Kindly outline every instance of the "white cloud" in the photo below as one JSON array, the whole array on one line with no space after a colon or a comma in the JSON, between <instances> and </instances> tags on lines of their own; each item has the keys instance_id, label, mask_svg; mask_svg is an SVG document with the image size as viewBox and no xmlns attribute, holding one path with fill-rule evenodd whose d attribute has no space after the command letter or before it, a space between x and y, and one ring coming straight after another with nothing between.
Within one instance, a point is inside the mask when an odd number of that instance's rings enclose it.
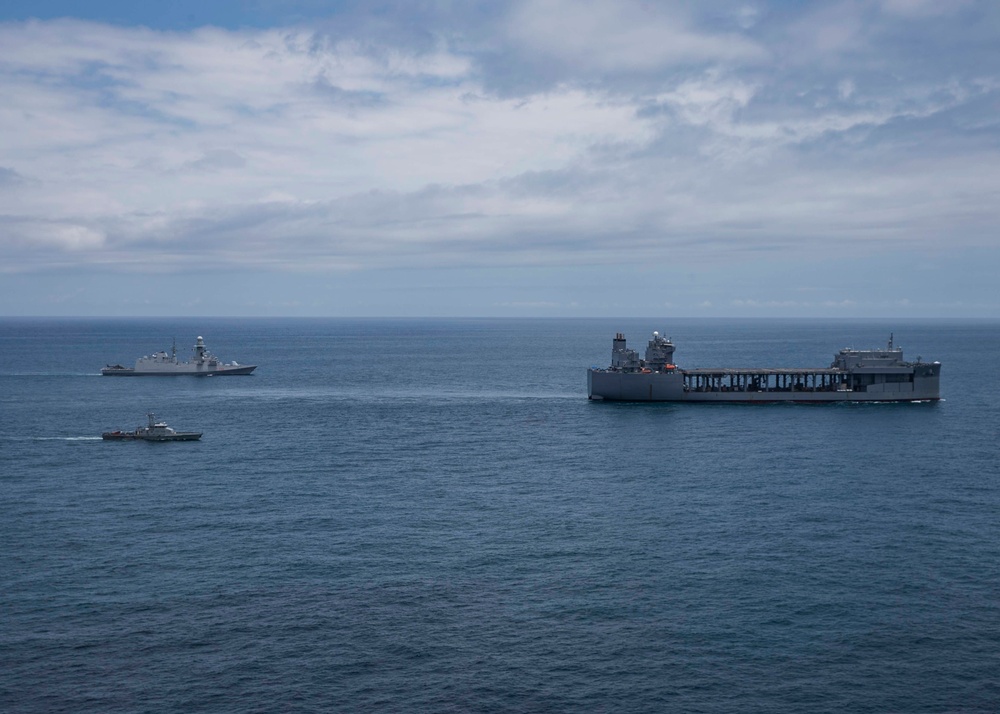
<instances>
[{"instance_id":1,"label":"white cloud","mask_svg":"<svg viewBox=\"0 0 1000 714\"><path fill-rule=\"evenodd\" d=\"M758 22L761 13L759 8L751 5L743 5L737 12L737 22L739 26L745 30L752 28Z\"/></svg>"},{"instance_id":2,"label":"white cloud","mask_svg":"<svg viewBox=\"0 0 1000 714\"><path fill-rule=\"evenodd\" d=\"M73 253L102 248L106 243L106 234L97 228L69 221L47 220L28 220L9 219L0 221L0 235L3 239L0 245L18 252L32 252L36 250L53 252L58 259L62 251ZM16 265L7 263L6 270L16 269Z\"/></svg>"},{"instance_id":3,"label":"white cloud","mask_svg":"<svg viewBox=\"0 0 1000 714\"><path fill-rule=\"evenodd\" d=\"M506 30L511 42L534 55L567 63L575 67L600 71L629 72L661 68L679 64L763 59L766 53L762 47L744 36L733 33L695 31L681 5L674 3L643 3L626 0L610 3L599 0L537 0L519 4L508 20Z\"/></svg>"},{"instance_id":4,"label":"white cloud","mask_svg":"<svg viewBox=\"0 0 1000 714\"><path fill-rule=\"evenodd\" d=\"M849 309L855 307L858 303L857 301L850 299L842 299L840 300L832 300L822 301L822 306L830 308L838 308Z\"/></svg>"},{"instance_id":5,"label":"white cloud","mask_svg":"<svg viewBox=\"0 0 1000 714\"><path fill-rule=\"evenodd\" d=\"M736 299L731 301L732 306L740 308L763 308L767 309L776 308L797 308L810 306L810 303L791 300L767 300L745 299Z\"/></svg>"},{"instance_id":6,"label":"white cloud","mask_svg":"<svg viewBox=\"0 0 1000 714\"><path fill-rule=\"evenodd\" d=\"M990 114L975 108L996 98L991 66L945 76L872 76L842 55L878 51L878 27L864 28L856 3L800 16L777 28L770 14L749 8L744 25L776 38L768 44L718 28L677 5L595 3L582 8L555 1L514 5L492 40L522 65L544 73L552 61L565 69L541 88L498 94L490 88L484 56L498 49L437 39L419 52L381 40L334 39L303 28L166 32L66 20L0 25L0 156L1 263L7 272L84 261L136 270L173 270L189 265L341 270L419 266L715 264L778 254L822 257L827 250L867 257L881 250L928 247L946 236L967 246L988 245L999 211L993 188L1000 179ZM797 52L808 39L826 50ZM960 133L961 119L977 132Z\"/></svg>"},{"instance_id":7,"label":"white cloud","mask_svg":"<svg viewBox=\"0 0 1000 714\"><path fill-rule=\"evenodd\" d=\"M889 14L913 18L931 17L956 13L973 5L972 0L948 0L944 3L940 0L880 0L883 11Z\"/></svg>"},{"instance_id":8,"label":"white cloud","mask_svg":"<svg viewBox=\"0 0 1000 714\"><path fill-rule=\"evenodd\" d=\"M682 122L696 126L709 125L717 131L732 126L737 112L748 105L756 91L755 87L739 80L721 77L718 72L711 72L702 77L685 81L674 88L655 97L656 102L670 107Z\"/></svg>"}]
</instances>

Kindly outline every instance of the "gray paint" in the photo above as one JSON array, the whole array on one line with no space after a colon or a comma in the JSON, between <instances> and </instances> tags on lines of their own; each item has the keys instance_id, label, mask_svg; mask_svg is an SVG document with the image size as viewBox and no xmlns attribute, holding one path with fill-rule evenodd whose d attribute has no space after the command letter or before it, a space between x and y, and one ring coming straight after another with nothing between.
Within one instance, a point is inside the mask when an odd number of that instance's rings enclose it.
<instances>
[{"instance_id":1,"label":"gray paint","mask_svg":"<svg viewBox=\"0 0 1000 714\"><path fill-rule=\"evenodd\" d=\"M105 376L173 376L190 375L199 376L244 375L252 374L257 365L240 365L235 362L227 364L223 363L205 347L203 337L198 336L196 340L194 360L179 363L176 354L176 346L174 345L169 355L164 351L137 359L134 368L128 368L118 365L105 367L100 372Z\"/></svg>"},{"instance_id":2,"label":"gray paint","mask_svg":"<svg viewBox=\"0 0 1000 714\"><path fill-rule=\"evenodd\" d=\"M828 368L777 369L681 369L672 363L674 347L670 340L654 332L642 360L634 350L628 349L623 335L617 334L613 342L611 366L605 369L588 369L588 398L598 400L669 402L786 402L809 403L876 401L920 401L940 399L940 363L908 362L903 359L902 348L893 348L892 337L884 350L864 350L842 349Z\"/></svg>"}]
</instances>

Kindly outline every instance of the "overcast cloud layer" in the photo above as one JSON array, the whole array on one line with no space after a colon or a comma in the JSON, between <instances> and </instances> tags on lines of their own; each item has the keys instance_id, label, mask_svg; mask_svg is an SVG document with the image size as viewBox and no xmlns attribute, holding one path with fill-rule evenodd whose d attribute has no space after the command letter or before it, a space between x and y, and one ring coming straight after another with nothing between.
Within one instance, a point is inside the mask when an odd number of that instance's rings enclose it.
<instances>
[{"instance_id":1,"label":"overcast cloud layer","mask_svg":"<svg viewBox=\"0 0 1000 714\"><path fill-rule=\"evenodd\" d=\"M542 2L389 4L368 15L363 4L261 3L247 16L215 14L205 23L103 15L65 16L50 5L0 13L0 314L107 314L207 310L213 314L797 314L1000 315L995 275L1000 265L1000 5L989 1L879 0L836 2ZM141 285L161 293L166 305L135 296ZM194 275L201 287L193 300L185 282Z\"/></svg>"}]
</instances>

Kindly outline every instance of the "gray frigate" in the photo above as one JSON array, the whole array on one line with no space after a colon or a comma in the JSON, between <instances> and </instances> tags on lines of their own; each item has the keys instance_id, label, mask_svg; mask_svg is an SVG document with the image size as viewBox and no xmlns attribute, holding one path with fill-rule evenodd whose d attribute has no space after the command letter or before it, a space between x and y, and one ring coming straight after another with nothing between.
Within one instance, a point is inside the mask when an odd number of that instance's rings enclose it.
<instances>
[{"instance_id":1,"label":"gray frigate","mask_svg":"<svg viewBox=\"0 0 1000 714\"><path fill-rule=\"evenodd\" d=\"M236 375L249 375L256 369L256 365L241 365L236 362L224 363L206 348L203 338L198 335L194 349L194 359L182 362L177 359L175 343L170 354L162 351L137 359L134 367L125 367L119 364L107 366L100 371L103 376L177 376L184 375L207 376Z\"/></svg>"}]
</instances>

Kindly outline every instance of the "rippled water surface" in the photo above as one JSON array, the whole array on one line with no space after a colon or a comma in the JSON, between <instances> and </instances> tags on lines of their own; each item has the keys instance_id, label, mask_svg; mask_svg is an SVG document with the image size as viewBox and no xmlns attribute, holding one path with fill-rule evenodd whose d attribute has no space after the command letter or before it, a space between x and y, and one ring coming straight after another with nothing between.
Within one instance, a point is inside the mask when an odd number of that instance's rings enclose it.
<instances>
[{"instance_id":1,"label":"rippled water surface","mask_svg":"<svg viewBox=\"0 0 1000 714\"><path fill-rule=\"evenodd\" d=\"M983 712L1000 710L1000 389L994 371L1000 334L998 322L863 321L411 320L6 320L0 322L0 705L4 712L738 711ZM892 330L908 356L943 362L943 401L938 403L801 406L614 404L587 401L585 367L609 362L611 337L620 330L638 347L655 328L672 335L681 367L826 367L838 348L882 346ZM98 376L105 363L126 363L177 342L182 357L199 334L222 359L260 365L252 377L129 379ZM102 442L100 432L142 424L150 410L178 429L204 431L200 443Z\"/></svg>"}]
</instances>

